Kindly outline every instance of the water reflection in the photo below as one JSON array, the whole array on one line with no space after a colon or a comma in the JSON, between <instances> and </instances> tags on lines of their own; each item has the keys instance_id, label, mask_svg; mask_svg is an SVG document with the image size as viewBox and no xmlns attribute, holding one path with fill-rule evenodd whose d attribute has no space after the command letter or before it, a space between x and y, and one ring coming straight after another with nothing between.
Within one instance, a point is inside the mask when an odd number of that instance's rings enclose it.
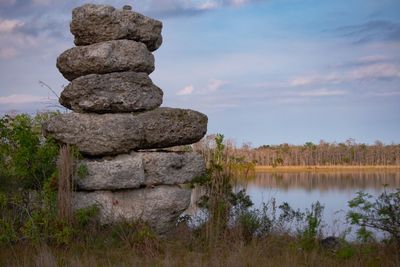
<instances>
[{"instance_id":1,"label":"water reflection","mask_svg":"<svg viewBox=\"0 0 400 267\"><path fill-rule=\"evenodd\" d=\"M384 185L386 185L386 190L391 191L400 188L400 171L383 171L373 172L367 171L347 172L328 172L324 173L320 172L261 173L256 173L256 177L252 180L246 183L247 193L251 198L254 203L255 208L261 207L262 203L268 201L272 198L276 199L277 203L287 202L291 206L296 209L304 210L311 207L311 204L319 201L325 208L323 213L325 226L325 235L338 235L346 230L349 226L346 222L346 214L348 211L348 201L355 197L357 192L363 191L377 197L385 189ZM348 237L350 239L355 239L354 228Z\"/></svg>"},{"instance_id":2,"label":"water reflection","mask_svg":"<svg viewBox=\"0 0 400 267\"><path fill-rule=\"evenodd\" d=\"M284 173L258 172L254 178L248 181L242 181L238 188L244 187L254 204L254 208L261 208L263 203L266 203L274 198L278 205L287 202L292 208L304 210L310 208L312 204L318 201L325 207L323 212L324 226L324 234L338 236L348 229L349 225L346 221L346 215L348 211L348 201L355 197L357 192L363 191L377 197L385 189L384 185L386 185L386 190L391 191L400 188L400 171L341 171L339 172L294 172ZM190 215L199 215L199 210L196 204L198 200L204 193L204 189L197 187L193 190L191 204L186 213ZM346 237L352 241L355 237L355 227Z\"/></svg>"},{"instance_id":3,"label":"water reflection","mask_svg":"<svg viewBox=\"0 0 400 267\"><path fill-rule=\"evenodd\" d=\"M319 172L281 173L264 173L260 172L256 174L255 178L249 183L250 185L262 188L276 188L284 190L303 189L308 191L315 190L321 191L336 190L352 190L356 189L358 190L373 189L381 192L383 185L387 185L390 188L400 188L400 172L387 171L379 172L361 172L333 172L323 173Z\"/></svg>"}]
</instances>

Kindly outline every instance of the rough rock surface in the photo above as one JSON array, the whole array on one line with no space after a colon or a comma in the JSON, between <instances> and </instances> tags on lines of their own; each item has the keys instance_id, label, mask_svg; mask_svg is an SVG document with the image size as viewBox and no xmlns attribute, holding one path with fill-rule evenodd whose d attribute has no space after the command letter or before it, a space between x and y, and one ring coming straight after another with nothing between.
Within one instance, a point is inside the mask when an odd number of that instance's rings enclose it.
<instances>
[{"instance_id":1,"label":"rough rock surface","mask_svg":"<svg viewBox=\"0 0 400 267\"><path fill-rule=\"evenodd\" d=\"M189 182L205 173L205 164L203 158L198 153L192 152L174 153L176 152L132 152L131 154L119 155L115 157L107 157L99 159L84 159L77 162L78 170L80 167L87 171L82 175L75 174L75 182L79 190L104 190L127 189L138 188L143 186L183 184Z\"/></svg>"},{"instance_id":2,"label":"rough rock surface","mask_svg":"<svg viewBox=\"0 0 400 267\"><path fill-rule=\"evenodd\" d=\"M127 155L119 155L113 158L91 159L83 159L76 162L77 170L74 176L74 180L79 190L111 190L122 189L137 188L144 184L145 184L145 178L142 157L135 157Z\"/></svg>"},{"instance_id":3,"label":"rough rock surface","mask_svg":"<svg viewBox=\"0 0 400 267\"><path fill-rule=\"evenodd\" d=\"M154 71L154 57L143 43L136 42L131 40L115 40L84 46L78 46L65 51L57 58L57 67L64 77L70 81L84 75L93 74L103 74L115 72L133 71L138 72L145 72L149 74Z\"/></svg>"},{"instance_id":4,"label":"rough rock surface","mask_svg":"<svg viewBox=\"0 0 400 267\"><path fill-rule=\"evenodd\" d=\"M107 74L92 74L80 77L74 80L65 88L61 94L59 101L62 105L77 112L107 113L130 112L149 110L159 107L162 104L163 94L162 90L153 84L151 80L146 73L126 72L119 72Z\"/></svg>"},{"instance_id":5,"label":"rough rock surface","mask_svg":"<svg viewBox=\"0 0 400 267\"><path fill-rule=\"evenodd\" d=\"M133 40L144 43L150 51L153 51L160 47L162 40L161 32L162 28L162 22L146 17L141 14L128 10L128 8L122 10L118 10L111 6L103 5L86 4L73 10L72 14L71 31L75 38L75 45L87 45L110 40L125 39Z\"/></svg>"},{"instance_id":6,"label":"rough rock surface","mask_svg":"<svg viewBox=\"0 0 400 267\"><path fill-rule=\"evenodd\" d=\"M96 204L99 208L99 214L101 223L105 224L129 220L141 220L148 223L159 233L164 233L170 230L174 225L179 216L190 204L191 191L187 189L183 189L178 186L158 186L154 188L150 188L115 192L107 191L81 192L75 192L73 198L73 209L89 207Z\"/></svg>"},{"instance_id":7,"label":"rough rock surface","mask_svg":"<svg viewBox=\"0 0 400 267\"><path fill-rule=\"evenodd\" d=\"M43 124L44 135L48 137L52 137L63 143L72 144L77 146L78 150L85 154L95 156L123 154L133 150L157 148L165 148L180 145L191 144L200 140L205 134L207 130L207 116L196 111L185 109L163 108L158 108L151 111L139 113L97 114L89 114L73 113L58 115Z\"/></svg>"}]
</instances>

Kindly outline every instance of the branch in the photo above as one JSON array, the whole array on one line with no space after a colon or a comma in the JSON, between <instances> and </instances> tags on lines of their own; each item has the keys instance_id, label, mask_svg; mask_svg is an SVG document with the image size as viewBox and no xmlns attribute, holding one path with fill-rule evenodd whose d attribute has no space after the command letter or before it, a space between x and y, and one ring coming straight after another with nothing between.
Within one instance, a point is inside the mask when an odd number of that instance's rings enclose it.
<instances>
[{"instance_id":1,"label":"branch","mask_svg":"<svg viewBox=\"0 0 400 267\"><path fill-rule=\"evenodd\" d=\"M57 98L58 100L59 98L59 97L57 93L47 84L44 82L39 80L39 84L43 87L44 87L51 91Z\"/></svg>"}]
</instances>

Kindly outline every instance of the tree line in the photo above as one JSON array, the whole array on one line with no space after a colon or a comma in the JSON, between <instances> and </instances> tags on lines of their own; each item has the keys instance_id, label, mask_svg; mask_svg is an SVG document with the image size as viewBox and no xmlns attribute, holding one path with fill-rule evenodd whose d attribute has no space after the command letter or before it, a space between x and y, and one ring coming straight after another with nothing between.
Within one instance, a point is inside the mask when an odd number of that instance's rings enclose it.
<instances>
[{"instance_id":1,"label":"tree line","mask_svg":"<svg viewBox=\"0 0 400 267\"><path fill-rule=\"evenodd\" d=\"M249 144L244 144L240 147L236 145L234 141L229 139L225 141L226 153L239 159L253 162L257 165L268 166L306 166L357 165L361 166L378 165L392 165L400 166L400 144L385 144L381 141L377 141L373 144L358 143L353 139L349 139L344 142L337 143L337 142L330 143L322 140L317 144L311 142L307 142L303 145L293 145L285 143L278 145L263 145L253 149ZM214 135L209 135L193 146L194 150L199 151L206 157L212 152Z\"/></svg>"}]
</instances>

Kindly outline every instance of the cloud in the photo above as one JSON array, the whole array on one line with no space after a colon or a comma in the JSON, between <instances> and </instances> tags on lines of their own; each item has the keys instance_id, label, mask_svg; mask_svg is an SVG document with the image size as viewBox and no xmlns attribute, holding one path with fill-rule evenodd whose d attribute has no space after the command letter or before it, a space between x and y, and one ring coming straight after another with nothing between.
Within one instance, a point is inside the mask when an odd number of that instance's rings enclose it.
<instances>
[{"instance_id":1,"label":"cloud","mask_svg":"<svg viewBox=\"0 0 400 267\"><path fill-rule=\"evenodd\" d=\"M342 37L351 38L354 43L364 43L376 41L400 41L400 23L394 22L387 20L372 20L361 24L355 25L351 25L339 27L332 31Z\"/></svg>"},{"instance_id":2,"label":"cloud","mask_svg":"<svg viewBox=\"0 0 400 267\"><path fill-rule=\"evenodd\" d=\"M52 0L32 0L32 4L37 5L48 5L52 3L54 1Z\"/></svg>"},{"instance_id":3,"label":"cloud","mask_svg":"<svg viewBox=\"0 0 400 267\"><path fill-rule=\"evenodd\" d=\"M40 46L45 47L54 45L54 41L63 41L67 39L68 30L67 29L68 25L67 21L64 22L62 18L57 18L52 15L48 16L26 17L22 19L5 19L0 17L0 58L5 59L11 59L23 53L24 51L30 53L34 49Z\"/></svg>"},{"instance_id":4,"label":"cloud","mask_svg":"<svg viewBox=\"0 0 400 267\"><path fill-rule=\"evenodd\" d=\"M25 23L17 29L19 33L35 37L40 36L46 36L52 38L63 38L69 36L69 32L68 27L69 24L67 19L62 17L61 18L52 16L48 16L44 17L40 16L36 16L31 18Z\"/></svg>"},{"instance_id":5,"label":"cloud","mask_svg":"<svg viewBox=\"0 0 400 267\"><path fill-rule=\"evenodd\" d=\"M383 92L375 92L371 93L371 95L381 97L391 97L400 96L400 91L387 91Z\"/></svg>"},{"instance_id":6,"label":"cloud","mask_svg":"<svg viewBox=\"0 0 400 267\"><path fill-rule=\"evenodd\" d=\"M352 80L363 80L386 79L391 79L400 78L400 66L398 65L381 63L379 64L375 64L354 69L347 73L347 77L346 78L351 81Z\"/></svg>"},{"instance_id":7,"label":"cloud","mask_svg":"<svg viewBox=\"0 0 400 267\"><path fill-rule=\"evenodd\" d=\"M228 2L232 3L231 4L239 6L240 5L246 4L246 3L250 1L246 0L233 0Z\"/></svg>"},{"instance_id":8,"label":"cloud","mask_svg":"<svg viewBox=\"0 0 400 267\"><path fill-rule=\"evenodd\" d=\"M229 82L223 80L214 79L210 80L206 86L198 86L202 89L196 90L196 94L199 95L205 95L218 91L220 88L229 83ZM193 94L195 91L194 85L188 85L177 92L176 95L182 96L187 95Z\"/></svg>"},{"instance_id":9,"label":"cloud","mask_svg":"<svg viewBox=\"0 0 400 267\"><path fill-rule=\"evenodd\" d=\"M14 95L4 96L0 96L0 104L8 105L25 104L30 103L41 102L46 100L46 98L42 96L36 96L24 94L19 94L21 95Z\"/></svg>"},{"instance_id":10,"label":"cloud","mask_svg":"<svg viewBox=\"0 0 400 267\"><path fill-rule=\"evenodd\" d=\"M215 9L219 7L218 3L214 1L208 1L204 2L205 3L200 4L198 8L201 10L210 10Z\"/></svg>"},{"instance_id":11,"label":"cloud","mask_svg":"<svg viewBox=\"0 0 400 267\"><path fill-rule=\"evenodd\" d=\"M72 9L87 2L83 0L78 0L61 2L53 0L0 0L0 50L2 59L9 59L23 54L23 51L28 51L38 44L44 45L50 43L50 39L70 42L71 36L69 32L68 27ZM151 16L162 17L196 14L220 8L231 6L240 6L261 0L153 0L148 0L146 1L138 1L134 8L140 12L147 13ZM116 7L121 7L125 3L121 0L114 0L107 3ZM101 0L94 0L93 3L101 3Z\"/></svg>"},{"instance_id":12,"label":"cloud","mask_svg":"<svg viewBox=\"0 0 400 267\"><path fill-rule=\"evenodd\" d=\"M178 91L176 94L180 96L183 96L192 94L194 91L194 86L192 85L188 85L190 86L187 86Z\"/></svg>"},{"instance_id":13,"label":"cloud","mask_svg":"<svg viewBox=\"0 0 400 267\"><path fill-rule=\"evenodd\" d=\"M338 96L345 95L348 93L344 90L340 90L334 89L336 90L330 90L325 88L317 90L309 91L307 91L298 93L298 96L305 97L321 97Z\"/></svg>"},{"instance_id":14,"label":"cloud","mask_svg":"<svg viewBox=\"0 0 400 267\"><path fill-rule=\"evenodd\" d=\"M333 73L329 74L325 74L315 75L317 74L311 75L307 75L299 76L294 78L289 81L289 85L294 87L299 86L306 86L323 84L328 83L338 83L342 81L337 74Z\"/></svg>"},{"instance_id":15,"label":"cloud","mask_svg":"<svg viewBox=\"0 0 400 267\"><path fill-rule=\"evenodd\" d=\"M345 62L338 64L333 65L332 67L337 68L350 68L357 67L374 64L385 63L392 62L394 58L390 58L386 56L380 55L368 55L370 56L365 56L358 58Z\"/></svg>"},{"instance_id":16,"label":"cloud","mask_svg":"<svg viewBox=\"0 0 400 267\"><path fill-rule=\"evenodd\" d=\"M219 89L223 86L229 83L229 82L221 80L214 79L210 81L207 87L208 90L214 92L212 91L217 91Z\"/></svg>"},{"instance_id":17,"label":"cloud","mask_svg":"<svg viewBox=\"0 0 400 267\"><path fill-rule=\"evenodd\" d=\"M16 0L0 0L0 7L3 6L10 6L15 4L16 2Z\"/></svg>"},{"instance_id":18,"label":"cloud","mask_svg":"<svg viewBox=\"0 0 400 267\"><path fill-rule=\"evenodd\" d=\"M13 31L23 26L24 24L25 23L19 20L15 20L1 19L0 17L0 33L8 33Z\"/></svg>"},{"instance_id":19,"label":"cloud","mask_svg":"<svg viewBox=\"0 0 400 267\"><path fill-rule=\"evenodd\" d=\"M248 4L255 2L264 1L262 0L165 0L161 1L157 0L149 0L145 6L145 10L163 17L174 16L188 15L192 15L202 13L208 11L213 10L224 7L235 6L240 6Z\"/></svg>"},{"instance_id":20,"label":"cloud","mask_svg":"<svg viewBox=\"0 0 400 267\"><path fill-rule=\"evenodd\" d=\"M362 58L351 63L347 63L344 65L339 65L335 71L328 73L303 75L289 79L289 85L294 87L301 86L310 86L331 84L335 84L358 81L385 80L392 80L400 78L400 65L389 61L384 61L383 58L374 57L368 58Z\"/></svg>"},{"instance_id":21,"label":"cloud","mask_svg":"<svg viewBox=\"0 0 400 267\"><path fill-rule=\"evenodd\" d=\"M264 0L146 0L144 1L135 1L134 5L134 9L156 17L166 17L188 15L194 15L203 13L212 10L225 7L237 7L257 2L266 1ZM88 1L82 0L65 1L47 0L0 0L0 16L9 17L45 16L54 13L70 16L72 8L85 4ZM105 3L117 7L121 7L127 2L120 0L111 0ZM101 0L92 0L91 3L106 4Z\"/></svg>"},{"instance_id":22,"label":"cloud","mask_svg":"<svg viewBox=\"0 0 400 267\"><path fill-rule=\"evenodd\" d=\"M3 47L5 48L0 47L0 59L10 59L15 57L18 53L16 49L12 47Z\"/></svg>"},{"instance_id":23,"label":"cloud","mask_svg":"<svg viewBox=\"0 0 400 267\"><path fill-rule=\"evenodd\" d=\"M5 34L0 34L0 57L3 59L10 59L14 58L19 55L24 51L30 53L32 48L38 47L40 44L44 44L44 38L30 36L19 33L9 33Z\"/></svg>"}]
</instances>

